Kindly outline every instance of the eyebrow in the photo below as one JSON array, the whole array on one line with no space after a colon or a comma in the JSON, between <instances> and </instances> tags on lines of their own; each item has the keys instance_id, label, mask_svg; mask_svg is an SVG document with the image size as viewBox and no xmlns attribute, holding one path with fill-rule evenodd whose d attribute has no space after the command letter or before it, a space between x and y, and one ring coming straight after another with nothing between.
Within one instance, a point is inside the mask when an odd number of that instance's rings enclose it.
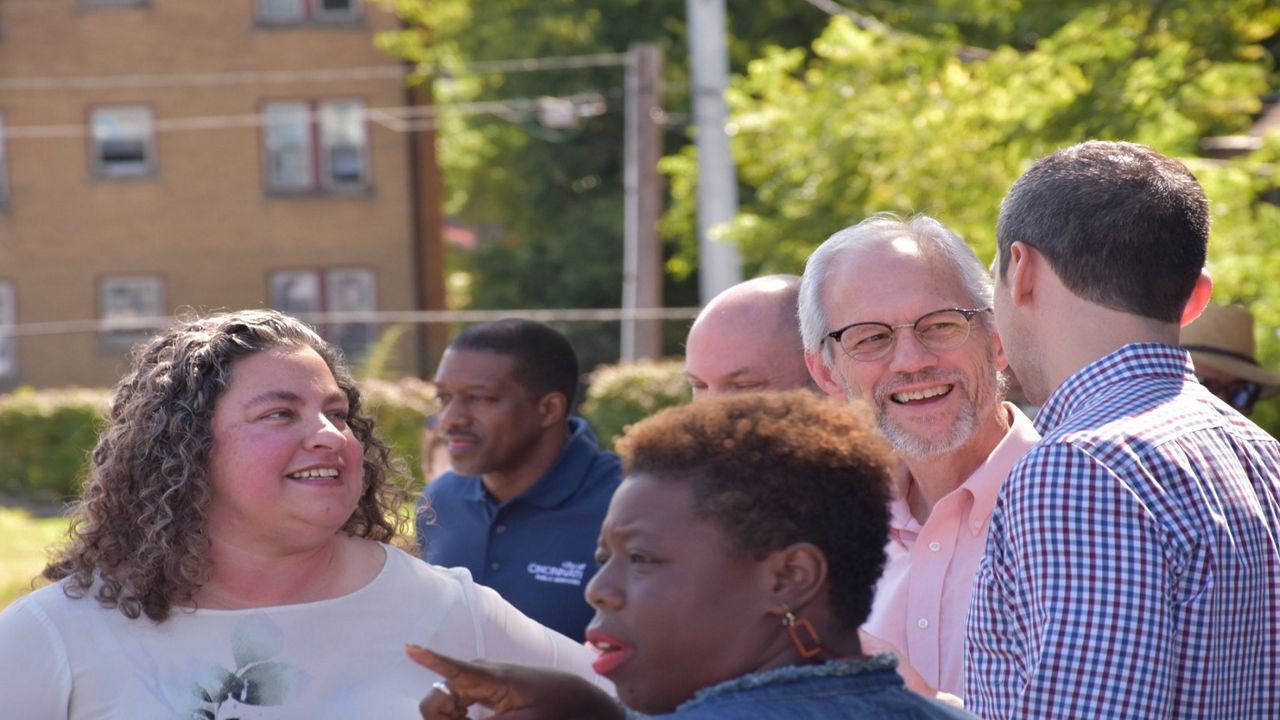
<instances>
[{"instance_id":1,"label":"eyebrow","mask_svg":"<svg viewBox=\"0 0 1280 720\"><path fill-rule=\"evenodd\" d=\"M282 402L295 405L304 403L303 397L294 392L286 390L275 389L264 392L250 399L244 403L244 408L274 402ZM339 390L325 396L323 403L327 404L335 402L347 402L347 396Z\"/></svg>"}]
</instances>

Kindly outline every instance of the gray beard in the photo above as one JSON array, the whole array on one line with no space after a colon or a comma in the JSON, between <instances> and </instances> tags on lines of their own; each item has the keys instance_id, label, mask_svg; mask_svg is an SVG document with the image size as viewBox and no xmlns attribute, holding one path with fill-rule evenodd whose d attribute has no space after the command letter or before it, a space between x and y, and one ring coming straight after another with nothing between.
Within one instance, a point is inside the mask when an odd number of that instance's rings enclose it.
<instances>
[{"instance_id":1,"label":"gray beard","mask_svg":"<svg viewBox=\"0 0 1280 720\"><path fill-rule=\"evenodd\" d=\"M878 426L885 437L900 455L913 459L925 459L938 457L958 450L978 432L981 418L994 411L1004 396L1007 382L1002 374L996 373L993 382L993 391L979 409L973 402L966 402L955 423L947 434L941 436L923 437L913 434L896 424L889 414L883 411L883 405L893 401L888 398L888 393L874 399ZM852 399L857 397L848 381L841 375L837 373L847 398ZM967 387L956 381L952 392L961 392Z\"/></svg>"},{"instance_id":2,"label":"gray beard","mask_svg":"<svg viewBox=\"0 0 1280 720\"><path fill-rule=\"evenodd\" d=\"M978 430L978 416L972 404L966 403L955 423L947 434L942 436L922 437L911 433L897 425L887 413L879 413L878 424L881 431L898 452L903 456L914 459L923 459L936 457L953 452L963 446Z\"/></svg>"}]
</instances>

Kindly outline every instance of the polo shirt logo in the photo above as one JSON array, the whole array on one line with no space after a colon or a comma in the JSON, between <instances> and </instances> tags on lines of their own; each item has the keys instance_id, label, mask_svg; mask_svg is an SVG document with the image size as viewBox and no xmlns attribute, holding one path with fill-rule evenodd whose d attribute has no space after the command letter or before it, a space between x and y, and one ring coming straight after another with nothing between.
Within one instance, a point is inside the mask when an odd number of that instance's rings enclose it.
<instances>
[{"instance_id":1,"label":"polo shirt logo","mask_svg":"<svg viewBox=\"0 0 1280 720\"><path fill-rule=\"evenodd\" d=\"M535 563L530 563L527 567L527 571L537 581L577 586L581 586L586 573L587 563L576 563L565 561L558 566L554 566Z\"/></svg>"}]
</instances>

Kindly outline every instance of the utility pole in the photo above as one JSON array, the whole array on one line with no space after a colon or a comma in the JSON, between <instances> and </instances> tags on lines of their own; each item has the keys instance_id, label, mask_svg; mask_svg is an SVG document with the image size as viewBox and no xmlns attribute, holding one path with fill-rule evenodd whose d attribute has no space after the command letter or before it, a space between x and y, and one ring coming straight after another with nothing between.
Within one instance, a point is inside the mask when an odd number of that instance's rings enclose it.
<instances>
[{"instance_id":1,"label":"utility pole","mask_svg":"<svg viewBox=\"0 0 1280 720\"><path fill-rule=\"evenodd\" d=\"M698 170L698 212L700 296L703 306L721 291L741 281L741 261L736 247L728 242L711 238L711 230L717 225L731 221L738 210L736 175L726 131L727 110L724 98L728 73L727 33L724 0L686 0L694 118L696 129L695 141Z\"/></svg>"},{"instance_id":2,"label":"utility pole","mask_svg":"<svg viewBox=\"0 0 1280 720\"><path fill-rule=\"evenodd\" d=\"M417 294L416 302L418 310L433 311L446 311L445 274L445 253L443 239L443 186L436 145L435 113L428 113L429 122L420 122L409 131L411 200L412 209L413 249ZM448 343L448 327L440 323L424 323L418 331L418 376L431 378L437 361ZM406 105L430 108L433 103L432 77L406 89Z\"/></svg>"},{"instance_id":3,"label":"utility pole","mask_svg":"<svg viewBox=\"0 0 1280 720\"><path fill-rule=\"evenodd\" d=\"M663 112L661 104L661 78L662 58L657 45L638 43L630 47L627 54L625 88L625 165L624 262L622 307L624 311L662 307L662 249L657 230L661 204L661 180L657 167L662 151ZM662 353L661 323L657 320L639 320L624 315L621 327L621 360L657 359Z\"/></svg>"}]
</instances>

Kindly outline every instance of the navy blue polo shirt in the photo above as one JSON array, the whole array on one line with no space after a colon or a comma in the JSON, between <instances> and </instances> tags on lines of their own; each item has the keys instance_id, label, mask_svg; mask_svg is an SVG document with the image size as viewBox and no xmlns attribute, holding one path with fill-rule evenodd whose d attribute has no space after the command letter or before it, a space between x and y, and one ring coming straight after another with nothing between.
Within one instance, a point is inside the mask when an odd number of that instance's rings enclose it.
<instances>
[{"instance_id":1,"label":"navy blue polo shirt","mask_svg":"<svg viewBox=\"0 0 1280 720\"><path fill-rule=\"evenodd\" d=\"M459 475L451 470L430 483L424 493L435 515L430 526L418 521L418 540L424 559L435 565L467 568L477 582L490 587L531 618L571 638L583 641L585 628L594 613L583 597L586 584L596 571L594 557L601 525L611 498L621 479L620 459L614 454L602 451L585 420L575 417L569 419L571 437L553 465L524 493L502 504L485 489L480 477Z\"/></svg>"}]
</instances>

